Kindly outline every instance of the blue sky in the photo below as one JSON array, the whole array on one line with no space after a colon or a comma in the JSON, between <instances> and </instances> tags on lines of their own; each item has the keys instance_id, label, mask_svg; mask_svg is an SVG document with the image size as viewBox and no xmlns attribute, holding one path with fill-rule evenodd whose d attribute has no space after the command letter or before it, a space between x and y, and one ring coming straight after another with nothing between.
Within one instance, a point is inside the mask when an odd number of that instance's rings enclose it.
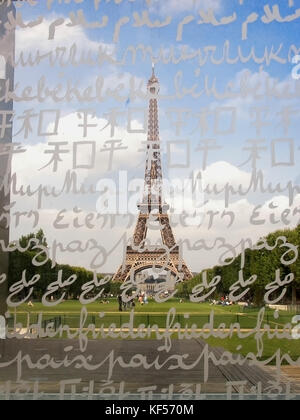
<instances>
[{"instance_id":1,"label":"blue sky","mask_svg":"<svg viewBox=\"0 0 300 420\"><path fill-rule=\"evenodd\" d=\"M20 8L24 21L34 20L39 16L44 16L44 22L35 28L18 29L17 40L17 55L23 52L25 57L31 52L52 50L58 46L70 48L74 41L78 44L78 52L91 50L92 57L96 56L99 43L120 60L127 48L141 44L151 47L156 57L162 49L166 56L172 48L178 56L183 49L195 54L198 50L204 52L208 46L216 46L216 58L221 57L225 42L230 42L230 57L235 57L239 47L246 57L254 47L257 58L263 56L265 51L278 50L281 45L280 57L286 60L285 64L274 61L262 65L250 60L246 63L214 65L209 58L203 67L196 58L173 64L157 63L156 70L161 86L160 114L161 142L185 140L189 143L191 152L190 168L180 169L166 168L166 155L163 156L165 176L184 178L193 170L200 170L203 156L196 149L202 139L214 139L221 148L208 154L208 171L204 174L210 182L247 180L251 171L251 165L239 166L247 160L246 141L255 138L264 139L266 150L261 152L261 158L258 164L268 181L286 182L299 179L299 108L299 83L291 79L292 63L288 61L288 55L299 47L299 18L287 23L272 22L267 24L261 21L265 5L276 8L276 1L265 2L244 0L242 6L239 0L182 1L170 0L148 2L141 0L134 1L124 0L118 5L113 1L102 0L96 12L92 0L79 4L54 1L49 11L46 0L35 6L24 5ZM124 65L117 66L106 63L99 66L51 67L46 63L32 68L16 68L16 81L21 86L34 85L43 74L49 86L54 86L59 82L65 83L69 80L82 87L94 83L98 75L103 76L107 86L116 86L120 81L125 83L123 104L110 100L102 103L80 104L75 102L58 105L65 119L64 132L60 134L59 139L80 139L80 133L74 131L75 112L82 107L94 109L100 125L105 123L105 114L112 108L117 107L126 113L130 107L146 107L148 102L142 100L126 102L130 78L134 77L145 86L151 72L151 59L149 55L144 61L139 54L136 64L131 64L129 58ZM197 92L202 89L206 76L211 84L215 79L218 90L222 92L230 81L238 90L241 78L248 72L252 86L269 78L272 84L277 78L283 93L298 84L298 97L291 99L268 98L256 100L252 97L220 100L206 95L196 99L188 95L181 99L168 100L162 97L174 94L174 77L182 71L184 87L190 88L197 83ZM124 136L124 142L129 148L115 165L112 171L106 173L102 168L91 173L81 173L81 180L94 183L103 175L116 179L119 170L129 170L129 177L143 177L144 167L136 164L137 156L143 160L136 152L139 142L145 140L145 135L127 137L125 120L120 118L119 136ZM276 229L282 225L273 226L267 223L256 231L241 218L230 231L220 224L210 230L204 227L192 233L193 238L200 237L210 240L219 236L231 237L237 243L244 236L249 236L254 240L269 231ZM271 143L282 138L292 139L295 149L295 165L271 167ZM213 127L215 111L219 107L236 107L237 123L235 132L228 134L216 134ZM273 195L250 194L246 197L235 197L232 203L237 213L244 214L255 205L267 206ZM65 197L58 200L45 201L45 216L43 220L47 236L53 239L57 234L47 222L63 205L70 208L77 198ZM108 17L108 25L100 29L85 29L80 26L68 27L69 13L82 10L87 21L101 21L104 15ZM31 154L26 153L21 159L15 158L15 168L23 171L25 179L34 185L40 178L40 174L50 183L49 173L34 173L31 162ZM193 271L216 264L218 259L217 250L203 257L187 251L186 258ZM152 20L165 20L169 15L172 20L170 25L162 28L134 27L134 13L141 15L146 10ZM186 125L178 136L168 116L169 108L184 108L189 110L190 118L185 117ZM31 153L42 153L41 161L46 162L42 150L49 138L37 137L35 128L29 139L24 140L20 134L15 140L26 144ZM206 14L210 8L217 21L237 13L236 21L227 25L197 24L200 18L199 10ZM253 107L267 107L267 124L257 136L251 115ZM300 7L300 0L282 0L278 6L282 17L294 14ZM287 134L283 130L277 113L285 107L295 110ZM206 108L214 113L208 117L208 130L202 137L195 117ZM32 103L15 103L15 111L19 115L26 109L34 107L35 111L54 107L52 102L46 104ZM242 40L242 25L253 12L258 14L257 22L248 26L248 40ZM49 25L59 17L65 18L65 23L57 27L54 40L47 40ZM116 23L124 16L129 16L129 23L122 27L118 43L113 42ZM176 41L178 25L188 15L195 19L183 28L182 41ZM86 197L78 203L82 209L95 210L95 199ZM285 142L277 142L276 151L278 159L287 154ZM101 143L109 134L93 131L92 137ZM31 227L26 224L13 230L12 235L16 237ZM213 208L223 208L219 197L210 197ZM76 263L76 255L63 255L60 260ZM189 237L190 231L178 228L176 237ZM278 206L286 206L285 194L278 194ZM114 271L116 263L104 265L103 271ZM220 128L226 129L229 121L221 118ZM115 229L115 239L124 229L120 223L119 229ZM53 181L58 182L66 168L67 164ZM67 236L70 240L76 232L69 230ZM88 267L88 258L81 262ZM98 164L105 166L102 157ZM185 151L178 149L179 157Z\"/></svg>"}]
</instances>

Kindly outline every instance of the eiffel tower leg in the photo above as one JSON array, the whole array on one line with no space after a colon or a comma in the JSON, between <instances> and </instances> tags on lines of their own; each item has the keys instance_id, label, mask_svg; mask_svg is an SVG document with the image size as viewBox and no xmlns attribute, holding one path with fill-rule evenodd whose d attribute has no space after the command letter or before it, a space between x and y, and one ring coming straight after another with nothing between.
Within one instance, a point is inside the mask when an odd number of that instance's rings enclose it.
<instances>
[{"instance_id":1,"label":"eiffel tower leg","mask_svg":"<svg viewBox=\"0 0 300 420\"><path fill-rule=\"evenodd\" d=\"M179 271L180 269L180 271L183 275L183 280L190 280L193 276L191 272L184 261L183 260L181 267L177 266L177 270Z\"/></svg>"},{"instance_id":2,"label":"eiffel tower leg","mask_svg":"<svg viewBox=\"0 0 300 420\"><path fill-rule=\"evenodd\" d=\"M170 248L174 247L176 244L174 236L171 228L168 214L162 214L159 216L159 220L161 228L161 233L163 244Z\"/></svg>"},{"instance_id":3,"label":"eiffel tower leg","mask_svg":"<svg viewBox=\"0 0 300 420\"><path fill-rule=\"evenodd\" d=\"M123 265L120 266L118 270L114 276L112 280L114 282L125 282L126 279L130 271L131 271L132 265L125 264L125 268L123 271Z\"/></svg>"},{"instance_id":4,"label":"eiffel tower leg","mask_svg":"<svg viewBox=\"0 0 300 420\"><path fill-rule=\"evenodd\" d=\"M149 215L140 213L137 221L133 237L134 246L139 246L143 242L146 237L147 233L147 222ZM136 261L129 257L128 250L132 248L128 247L126 253L125 262L120 266L118 270L114 276L112 281L119 282L124 282L128 276Z\"/></svg>"},{"instance_id":5,"label":"eiffel tower leg","mask_svg":"<svg viewBox=\"0 0 300 420\"><path fill-rule=\"evenodd\" d=\"M170 255L170 263L174 270L174 273L176 273L176 276L183 281L191 279L193 276L191 272L185 262L185 261L180 258L179 253L175 253Z\"/></svg>"},{"instance_id":6,"label":"eiffel tower leg","mask_svg":"<svg viewBox=\"0 0 300 420\"><path fill-rule=\"evenodd\" d=\"M140 213L138 217L138 218L134 234L133 238L134 244L135 246L139 246L145 239L147 234L147 222L149 215Z\"/></svg>"},{"instance_id":7,"label":"eiffel tower leg","mask_svg":"<svg viewBox=\"0 0 300 420\"><path fill-rule=\"evenodd\" d=\"M130 276L133 269L136 265L139 253L133 251L131 247L127 247L125 259L123 263L119 268L112 280L114 282L122 282L126 281L129 276Z\"/></svg>"}]
</instances>

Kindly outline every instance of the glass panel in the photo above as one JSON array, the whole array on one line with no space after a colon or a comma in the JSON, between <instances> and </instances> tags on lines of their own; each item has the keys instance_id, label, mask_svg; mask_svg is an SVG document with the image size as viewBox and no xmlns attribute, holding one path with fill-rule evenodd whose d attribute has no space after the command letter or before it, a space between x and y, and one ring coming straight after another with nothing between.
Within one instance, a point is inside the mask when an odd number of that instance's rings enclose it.
<instances>
[{"instance_id":1,"label":"glass panel","mask_svg":"<svg viewBox=\"0 0 300 420\"><path fill-rule=\"evenodd\" d=\"M0 79L6 79L6 61L4 57L5 56L0 55Z\"/></svg>"},{"instance_id":2,"label":"glass panel","mask_svg":"<svg viewBox=\"0 0 300 420\"><path fill-rule=\"evenodd\" d=\"M226 0L94 0L0 1L0 79L0 140L0 399L90 399L111 400L111 415L120 412L116 401L127 399L151 400L208 399L300 399L300 258L300 168L300 99L299 12L299 1L285 0L271 7L260 1ZM153 408L152 414L173 414L169 404ZM174 414L190 414L190 406L177 405ZM14 55L16 64L11 70L10 62ZM10 78L9 89L2 89Z\"/></svg>"}]
</instances>

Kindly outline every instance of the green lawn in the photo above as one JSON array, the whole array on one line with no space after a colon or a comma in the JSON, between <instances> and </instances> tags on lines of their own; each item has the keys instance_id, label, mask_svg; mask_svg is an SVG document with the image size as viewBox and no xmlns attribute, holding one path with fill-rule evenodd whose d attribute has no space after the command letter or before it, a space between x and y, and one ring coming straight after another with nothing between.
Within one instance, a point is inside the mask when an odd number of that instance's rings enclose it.
<instances>
[{"instance_id":1,"label":"green lawn","mask_svg":"<svg viewBox=\"0 0 300 420\"><path fill-rule=\"evenodd\" d=\"M211 306L206 303L202 304L192 303L188 301L183 301L181 304L179 299L171 299L163 303L158 303L151 299L148 304L144 305L137 303L135 308L135 312L150 313L166 313L171 307L175 307L178 313L203 314L208 314L213 308L216 313L220 314L237 313L242 311L237 305L231 307L215 306ZM39 303L34 303L34 307L32 308L25 304L18 307L17 310L19 312L24 311L34 313L41 312L48 313L79 313L82 307L79 301L66 301L54 307L46 307ZM118 312L118 303L116 298L110 298L108 304L99 301L86 306L89 313L110 312Z\"/></svg>"},{"instance_id":2,"label":"green lawn","mask_svg":"<svg viewBox=\"0 0 300 420\"><path fill-rule=\"evenodd\" d=\"M194 324L201 328L208 323L211 311L214 311L214 327L217 328L221 323L227 327L237 322L245 329L253 329L256 325L259 309L243 309L237 305L229 307L221 306L212 306L206 303L198 304L187 301L180 303L179 299L172 299L164 303L157 303L150 300L149 304L143 305L137 303L135 308L134 325L136 327L141 324L150 325L157 325L161 328L166 327L166 313L172 308L176 308L175 322L179 322L182 328L186 326L190 327ZM79 318L82 305L77 301L67 301L53 307L46 307L39 303L34 303L34 307L22 305L16 309L17 321L25 326L28 313L30 318L30 323L36 323L39 313L43 313L43 320L49 321L55 319L64 325L68 325L72 328L77 328L79 324ZM119 313L117 299L110 299L108 304L97 302L86 306L89 315L85 325L94 324L98 327L108 327L113 323L117 328L128 321L131 308ZM221 339L210 338L206 340L212 347L221 347L231 352L245 355L250 352L256 353L256 342L253 336L242 340L234 333L231 338ZM283 354L287 353L294 359L300 357L300 340L276 339L271 340L264 337L264 346L263 359L271 357L279 347ZM279 329L290 322L295 314L281 312L278 319L274 320L274 311L266 308L264 322L275 328L277 324ZM106 314L101 318L97 315L101 312ZM10 312L14 315L15 310L11 307ZM189 319L183 316L189 313ZM175 332L173 339L177 336Z\"/></svg>"},{"instance_id":3,"label":"green lawn","mask_svg":"<svg viewBox=\"0 0 300 420\"><path fill-rule=\"evenodd\" d=\"M152 324L156 324L160 327L165 327L166 323L166 315L171 308L176 308L176 316L175 321L180 323L183 327L195 324L200 328L209 322L211 312L214 311L214 326L216 327L223 322L228 328L232 324L238 322L242 328L253 328L256 326L259 309L244 309L236 305L227 307L225 306L212 306L207 303L198 304L187 301L180 303L180 299L171 299L166 302L160 304L150 299L149 304L143 305L137 303L134 309L135 313L135 326L142 323L147 325ZM46 307L39 303L34 303L33 308L26 305L22 305L16 309L17 317L18 322L24 323L28 313L30 316L30 322L35 323L39 313L43 313L43 319L50 319L54 317L60 317L62 322L76 328L79 324L79 317L82 306L79 301L66 301L56 306L50 307ZM104 323L107 326L113 322L119 326L123 323L128 321L131 309L127 309L119 312L117 299L109 299L109 304L97 302L86 306L89 314L87 322L96 324L98 326ZM283 326L291 321L293 314L285 313L281 313L279 319L275 320L273 315L274 311L266 309L264 322L268 323L273 326L278 325ZM100 319L98 313L105 313L104 317ZM189 315L189 319L184 317L185 313ZM12 307L10 311L13 314L15 310Z\"/></svg>"}]
</instances>

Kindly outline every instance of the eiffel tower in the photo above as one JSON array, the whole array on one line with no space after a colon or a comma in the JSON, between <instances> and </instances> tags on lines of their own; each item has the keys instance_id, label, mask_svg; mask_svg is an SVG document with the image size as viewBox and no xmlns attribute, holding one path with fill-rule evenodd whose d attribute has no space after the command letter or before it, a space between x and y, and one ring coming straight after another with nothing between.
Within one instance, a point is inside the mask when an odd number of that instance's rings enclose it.
<instances>
[{"instance_id":1,"label":"eiffel tower","mask_svg":"<svg viewBox=\"0 0 300 420\"><path fill-rule=\"evenodd\" d=\"M148 82L147 88L149 97L148 133L147 142L147 154L145 174L144 192L142 202L138 204L139 214L133 237L132 245L127 247L125 260L114 276L112 281L119 281L123 282L130 278L139 272L154 267L171 272L176 277L176 281L186 280L191 278L192 274L183 260L180 254L179 247L176 243L170 224L168 213L169 208L168 204L163 201L162 192L162 172L159 131L158 110L159 81L155 74L154 64L152 67L152 75ZM146 240L148 228L148 223L152 224L158 221L162 242L162 246L156 245L147 245Z\"/></svg>"}]
</instances>

